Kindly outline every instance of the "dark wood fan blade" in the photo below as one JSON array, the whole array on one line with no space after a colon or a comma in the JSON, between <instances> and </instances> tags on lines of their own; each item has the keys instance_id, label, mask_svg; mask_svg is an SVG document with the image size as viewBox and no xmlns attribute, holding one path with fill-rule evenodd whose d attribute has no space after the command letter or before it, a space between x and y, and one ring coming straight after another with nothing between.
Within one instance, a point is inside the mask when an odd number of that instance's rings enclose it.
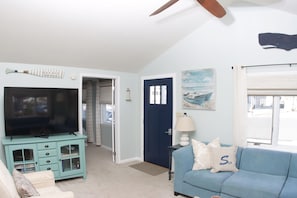
<instances>
[{"instance_id":1,"label":"dark wood fan blade","mask_svg":"<svg viewBox=\"0 0 297 198\"><path fill-rule=\"evenodd\" d=\"M169 1L158 9L151 14L149 15L152 16L158 14L166 9L177 2L178 1L180 0L171 0Z\"/></svg>"},{"instance_id":2,"label":"dark wood fan blade","mask_svg":"<svg viewBox=\"0 0 297 198\"><path fill-rule=\"evenodd\" d=\"M212 14L217 17L220 18L222 18L226 13L225 9L215 0L197 0L202 6Z\"/></svg>"}]
</instances>

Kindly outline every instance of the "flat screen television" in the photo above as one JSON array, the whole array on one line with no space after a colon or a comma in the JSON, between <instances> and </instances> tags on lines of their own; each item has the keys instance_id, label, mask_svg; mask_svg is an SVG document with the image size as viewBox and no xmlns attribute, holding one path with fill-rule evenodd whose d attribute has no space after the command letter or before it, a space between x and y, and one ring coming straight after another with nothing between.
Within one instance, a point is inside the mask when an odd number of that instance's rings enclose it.
<instances>
[{"instance_id":1,"label":"flat screen television","mask_svg":"<svg viewBox=\"0 0 297 198\"><path fill-rule=\"evenodd\" d=\"M5 136L46 136L63 133L73 133L78 131L78 89L60 88L50 88L8 87L4 87L4 108L5 130Z\"/></svg>"}]
</instances>

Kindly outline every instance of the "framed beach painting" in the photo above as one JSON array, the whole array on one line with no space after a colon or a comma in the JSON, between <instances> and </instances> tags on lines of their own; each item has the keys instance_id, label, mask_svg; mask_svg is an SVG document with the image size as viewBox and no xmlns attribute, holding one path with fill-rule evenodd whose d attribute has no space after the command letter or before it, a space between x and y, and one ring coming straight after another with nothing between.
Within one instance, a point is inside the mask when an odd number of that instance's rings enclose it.
<instances>
[{"instance_id":1,"label":"framed beach painting","mask_svg":"<svg viewBox=\"0 0 297 198\"><path fill-rule=\"evenodd\" d=\"M203 69L183 71L182 74L182 82L183 108L189 109L210 110L215 110L216 104L216 75L215 70L210 68L211 69Z\"/></svg>"}]
</instances>

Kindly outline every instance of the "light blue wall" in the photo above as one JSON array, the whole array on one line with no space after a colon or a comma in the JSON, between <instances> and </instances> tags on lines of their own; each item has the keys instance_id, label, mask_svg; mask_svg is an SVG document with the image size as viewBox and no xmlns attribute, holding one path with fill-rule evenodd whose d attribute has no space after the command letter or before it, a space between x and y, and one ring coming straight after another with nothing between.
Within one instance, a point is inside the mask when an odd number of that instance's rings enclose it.
<instances>
[{"instance_id":1,"label":"light blue wall","mask_svg":"<svg viewBox=\"0 0 297 198\"><path fill-rule=\"evenodd\" d=\"M209 141L216 137L220 138L222 142L231 144L233 140L232 136L233 114L233 81L232 77L233 73L231 66L242 65L246 65L297 62L297 49L288 51L277 49L263 49L258 43L258 34L265 32L274 32L290 34L297 34L297 16L292 14L286 13L273 9L255 6L251 8L245 7L235 7L228 9L229 16L221 20L212 17L209 21L165 52L147 66L139 75L144 76L157 75L171 73L176 73L176 96L176 112L188 112L194 119L197 129L193 136L198 139L205 141ZM181 85L181 72L185 70L193 70L203 68L215 68L217 77L216 82L216 111L196 110L187 110L182 108ZM178 143L178 134L176 138ZM183 28L181 23L180 28Z\"/></svg>"},{"instance_id":2,"label":"light blue wall","mask_svg":"<svg viewBox=\"0 0 297 198\"><path fill-rule=\"evenodd\" d=\"M121 152L117 154L120 154L119 161L130 159L140 155L139 141L135 141L139 139L138 135L139 127L139 118L138 114L139 102L136 98L132 98L131 102L125 101L125 89L130 88L132 93L132 97L139 95L139 86L136 82L138 81L138 74L120 72L90 69L58 66L38 65L14 63L0 63L0 138L4 137L5 134L4 129L4 120L3 87L8 86L38 87L51 87L74 88L80 88L80 75L84 74L101 75L118 77L119 83L118 90L119 88L119 109L117 109L119 117L119 129L120 133L118 139ZM8 69L27 70L49 68L53 68L53 67L64 71L65 75L63 79L53 78L46 78L25 74L6 74L4 70ZM1 144L0 151L0 158L4 160L4 152ZM71 77L75 77L74 81Z\"/></svg>"},{"instance_id":3,"label":"light blue wall","mask_svg":"<svg viewBox=\"0 0 297 198\"><path fill-rule=\"evenodd\" d=\"M57 67L64 70L66 76L62 79L53 79L36 77L24 74L5 74L5 68L16 69L28 69L53 67L52 66L24 64L0 63L0 137L4 137L3 102L3 86L31 86L54 87L71 87L78 88L80 83L79 79L71 80L71 75L79 78L80 74L87 74L110 75L119 77L119 119L115 118L119 121L119 141L120 153L118 153L120 161L141 157L141 120L140 120L142 108L140 105L141 95L141 77L146 76L168 74L176 73L176 93L177 95L175 108L177 112L187 112L194 118L197 129L194 137L201 140L208 141L216 137L220 137L223 143L232 143L233 89L232 71L231 66L238 65L247 65L276 63L297 62L297 50L287 51L276 49L265 50L260 47L258 43L258 33L267 32L275 32L291 34L297 34L297 16L292 14L286 13L280 11L262 7L230 7L228 10L229 15L222 20L212 17L196 30L172 47L149 64L138 74L101 70L67 67ZM182 71L201 68L215 68L217 77L216 111L188 110L182 109L180 76ZM130 102L125 101L125 91L128 87L131 91L132 101ZM0 146L0 158L3 158L3 148ZM179 28L183 28L181 23Z\"/></svg>"}]
</instances>

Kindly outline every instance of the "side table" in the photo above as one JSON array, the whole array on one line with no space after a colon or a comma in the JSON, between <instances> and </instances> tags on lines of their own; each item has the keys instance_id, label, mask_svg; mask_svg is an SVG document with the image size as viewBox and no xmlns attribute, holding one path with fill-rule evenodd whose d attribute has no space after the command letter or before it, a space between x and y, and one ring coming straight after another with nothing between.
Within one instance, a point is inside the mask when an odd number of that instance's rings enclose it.
<instances>
[{"instance_id":1,"label":"side table","mask_svg":"<svg viewBox=\"0 0 297 198\"><path fill-rule=\"evenodd\" d=\"M172 152L184 146L181 145L179 144L175 145L173 145L168 147L169 151L169 171L168 169L169 180L171 180L171 175L173 174L172 167Z\"/></svg>"}]
</instances>

